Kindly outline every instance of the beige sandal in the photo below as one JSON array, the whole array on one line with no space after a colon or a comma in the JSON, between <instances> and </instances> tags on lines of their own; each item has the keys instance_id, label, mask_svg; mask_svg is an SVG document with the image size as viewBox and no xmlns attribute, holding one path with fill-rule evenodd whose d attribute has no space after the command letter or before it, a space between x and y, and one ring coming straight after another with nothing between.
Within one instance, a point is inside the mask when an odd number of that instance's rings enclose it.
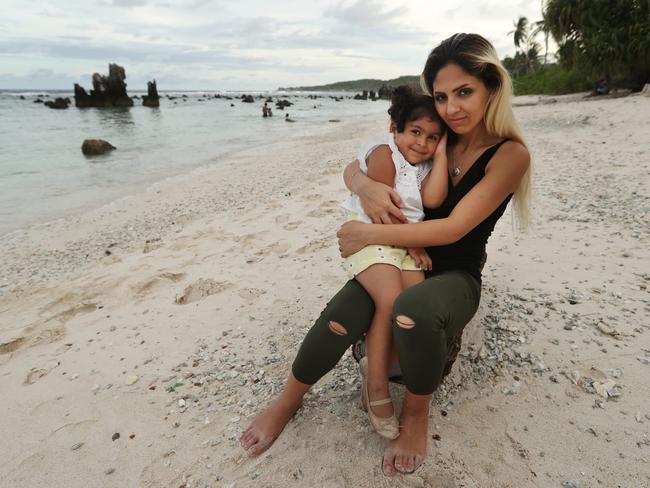
<instances>
[{"instance_id":1,"label":"beige sandal","mask_svg":"<svg viewBox=\"0 0 650 488\"><path fill-rule=\"evenodd\" d=\"M392 403L392 398L388 398L372 401L369 400L367 385L367 357L363 357L359 362L359 369L362 381L361 396L362 408L367 412L371 424L376 432L383 437L392 440L399 436L399 423L395 414L389 417L377 417L372 410L372 406L380 406Z\"/></svg>"}]
</instances>

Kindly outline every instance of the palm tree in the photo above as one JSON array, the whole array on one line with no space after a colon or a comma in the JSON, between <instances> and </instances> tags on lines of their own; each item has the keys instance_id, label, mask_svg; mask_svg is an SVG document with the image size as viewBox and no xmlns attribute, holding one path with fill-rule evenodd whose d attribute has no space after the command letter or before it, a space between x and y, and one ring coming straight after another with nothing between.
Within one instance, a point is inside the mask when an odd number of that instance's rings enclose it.
<instances>
[{"instance_id":1,"label":"palm tree","mask_svg":"<svg viewBox=\"0 0 650 488\"><path fill-rule=\"evenodd\" d=\"M516 28L508 33L508 35L513 34L515 48L519 48L521 46L522 42L528 40L528 19L524 16L520 16L518 19L513 25Z\"/></svg>"}]
</instances>

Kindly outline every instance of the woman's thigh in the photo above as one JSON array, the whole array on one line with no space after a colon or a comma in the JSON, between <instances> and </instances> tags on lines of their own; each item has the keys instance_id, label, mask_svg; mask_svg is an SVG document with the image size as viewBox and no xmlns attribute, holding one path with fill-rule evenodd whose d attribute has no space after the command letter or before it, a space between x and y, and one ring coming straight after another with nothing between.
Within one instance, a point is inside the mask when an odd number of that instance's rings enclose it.
<instances>
[{"instance_id":1,"label":"woman's thigh","mask_svg":"<svg viewBox=\"0 0 650 488\"><path fill-rule=\"evenodd\" d=\"M434 276L404 291L396 300L393 310L393 336L404 378L404 382L411 392L418 394L427 394L433 392L440 382L446 361L448 348L476 312L480 297L480 285L471 275L460 271L450 271Z\"/></svg>"}]
</instances>

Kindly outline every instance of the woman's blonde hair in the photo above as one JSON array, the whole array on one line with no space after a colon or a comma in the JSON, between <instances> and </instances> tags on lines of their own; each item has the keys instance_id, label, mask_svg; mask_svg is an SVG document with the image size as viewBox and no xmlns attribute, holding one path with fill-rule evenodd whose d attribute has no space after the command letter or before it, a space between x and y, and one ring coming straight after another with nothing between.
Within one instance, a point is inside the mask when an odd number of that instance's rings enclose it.
<instances>
[{"instance_id":1,"label":"woman's blonde hair","mask_svg":"<svg viewBox=\"0 0 650 488\"><path fill-rule=\"evenodd\" d=\"M502 138L506 137L518 142L527 147L523 134L516 121L512 108L512 82L509 74L501 63L493 46L488 40L477 34L458 33L443 41L430 53L420 79L421 87L425 93L432 95L433 82L439 70L451 63L456 64L470 74L482 80L490 93L484 117L484 122L489 133ZM532 168L532 163L513 196L516 219L521 228L525 228L528 223L528 210L530 198L530 184Z\"/></svg>"}]
</instances>

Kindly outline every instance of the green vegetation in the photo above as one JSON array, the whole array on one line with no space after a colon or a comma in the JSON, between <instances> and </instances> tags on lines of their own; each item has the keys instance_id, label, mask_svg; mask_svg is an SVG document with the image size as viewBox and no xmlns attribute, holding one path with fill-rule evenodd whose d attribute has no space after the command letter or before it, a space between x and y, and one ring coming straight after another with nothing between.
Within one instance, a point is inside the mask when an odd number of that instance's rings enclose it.
<instances>
[{"instance_id":1,"label":"green vegetation","mask_svg":"<svg viewBox=\"0 0 650 488\"><path fill-rule=\"evenodd\" d=\"M417 76L403 76L389 80L369 79L364 79L349 81L345 81L322 85L279 88L279 90L296 91L348 91L357 92L365 90L370 91L370 90L377 91L383 86L398 86L402 84L419 84L419 75Z\"/></svg>"},{"instance_id":2,"label":"green vegetation","mask_svg":"<svg viewBox=\"0 0 650 488\"><path fill-rule=\"evenodd\" d=\"M557 64L549 64L541 67L536 73L524 74L513 79L514 95L543 94L554 95L572 93L591 90L593 87L593 82L592 77L587 74L576 69L568 70Z\"/></svg>"},{"instance_id":3,"label":"green vegetation","mask_svg":"<svg viewBox=\"0 0 650 488\"><path fill-rule=\"evenodd\" d=\"M516 94L557 94L589 90L594 87L596 80L604 80L609 87L640 89L650 80L650 3L646 0L546 0L542 5L542 19L531 24L526 17L520 17L514 22L513 39L517 51L513 57L507 57L502 61L513 77ZM547 64L549 34L557 42L558 49L555 55L559 64ZM545 54L540 56L541 48L536 39L540 33L544 34Z\"/></svg>"}]
</instances>

